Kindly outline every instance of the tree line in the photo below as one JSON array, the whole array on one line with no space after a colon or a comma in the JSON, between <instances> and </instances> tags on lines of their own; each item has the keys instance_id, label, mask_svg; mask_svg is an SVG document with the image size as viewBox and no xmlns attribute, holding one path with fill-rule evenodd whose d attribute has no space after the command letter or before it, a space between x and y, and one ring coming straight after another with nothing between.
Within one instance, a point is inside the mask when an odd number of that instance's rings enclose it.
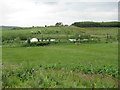
<instances>
[{"instance_id":1,"label":"tree line","mask_svg":"<svg viewBox=\"0 0 120 90\"><path fill-rule=\"evenodd\" d=\"M74 22L72 25L79 27L120 27L120 22L115 21L117 22L92 22L86 21L88 22Z\"/></svg>"}]
</instances>

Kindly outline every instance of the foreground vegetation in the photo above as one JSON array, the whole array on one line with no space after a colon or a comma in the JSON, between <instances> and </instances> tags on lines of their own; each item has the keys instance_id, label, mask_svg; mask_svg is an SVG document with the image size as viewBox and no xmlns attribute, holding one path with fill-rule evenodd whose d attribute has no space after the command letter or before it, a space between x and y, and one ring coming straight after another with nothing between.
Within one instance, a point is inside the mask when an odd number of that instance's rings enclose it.
<instances>
[{"instance_id":1,"label":"foreground vegetation","mask_svg":"<svg viewBox=\"0 0 120 90\"><path fill-rule=\"evenodd\" d=\"M91 66L89 69L89 67L75 66L74 67L71 71L67 70L67 66L66 68L60 67L58 64L57 66L55 65L41 66L43 65L33 65L35 66L25 65L27 66L22 66L18 68L18 67L16 68L6 69L3 71L3 87L8 88L43 88L117 88L118 83L117 78L114 78L114 75L118 74L117 73L115 68L111 66L105 66L101 68L97 68L99 67L93 69ZM113 74L113 77L110 75ZM39 67L36 67L37 66Z\"/></svg>"},{"instance_id":2,"label":"foreground vegetation","mask_svg":"<svg viewBox=\"0 0 120 90\"><path fill-rule=\"evenodd\" d=\"M69 88L73 88L77 87L82 88L116 88L118 84L117 82L118 72L117 67L118 69L117 62L117 44L86 44L84 45L78 45L80 46L72 45L57 45L41 47L30 47L26 48L22 47L7 48L3 48L3 87L33 87L31 88L40 87L57 88L62 87Z\"/></svg>"}]
</instances>

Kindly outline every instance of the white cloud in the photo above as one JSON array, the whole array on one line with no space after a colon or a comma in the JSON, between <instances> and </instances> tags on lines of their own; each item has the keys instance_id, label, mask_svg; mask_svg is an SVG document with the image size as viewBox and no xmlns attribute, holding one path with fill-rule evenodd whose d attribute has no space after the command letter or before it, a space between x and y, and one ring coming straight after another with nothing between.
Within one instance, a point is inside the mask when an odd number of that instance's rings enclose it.
<instances>
[{"instance_id":1,"label":"white cloud","mask_svg":"<svg viewBox=\"0 0 120 90\"><path fill-rule=\"evenodd\" d=\"M2 13L0 17L2 17L2 22L0 22L0 24L4 25L8 25L25 26L34 26L32 25L39 26L48 25L52 25L59 21L63 22L65 24L70 24L76 21L84 21L88 20L93 21L104 21L117 20L117 14L118 16L117 9L117 2L101 2L103 3L97 2L91 2L93 3L85 2L87 3L83 2L64 2L60 0L59 2L50 2L44 1L40 2L41 0L40 1L36 0L5 0L1 1L0 5L2 8L0 11ZM111 1L116 1L114 0L113 0Z\"/></svg>"}]
</instances>

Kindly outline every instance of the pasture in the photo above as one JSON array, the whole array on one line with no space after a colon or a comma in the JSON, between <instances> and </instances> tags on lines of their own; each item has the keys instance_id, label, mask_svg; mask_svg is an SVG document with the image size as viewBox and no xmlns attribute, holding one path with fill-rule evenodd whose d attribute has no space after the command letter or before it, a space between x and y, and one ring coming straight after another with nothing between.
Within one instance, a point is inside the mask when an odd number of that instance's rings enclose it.
<instances>
[{"instance_id":1,"label":"pasture","mask_svg":"<svg viewBox=\"0 0 120 90\"><path fill-rule=\"evenodd\" d=\"M76 87L83 88L106 88L110 87L114 88L117 87L117 67L118 61L117 48L118 50L117 44L92 44L88 45L84 44L86 45L78 45L80 46L72 45L64 45L37 47L31 47L23 48L25 47L7 48L3 48L3 86L6 87L39 87L56 88L63 87L68 88L72 87L72 88ZM108 77L109 79L111 81L108 81ZM34 84L31 83L34 82Z\"/></svg>"},{"instance_id":2,"label":"pasture","mask_svg":"<svg viewBox=\"0 0 120 90\"><path fill-rule=\"evenodd\" d=\"M2 72L2 79L3 85L2 83L3 88L40 88L94 88L117 88L118 82L118 43L117 38L118 32L118 28L114 27L84 27L66 26L62 26L60 27L38 27L17 29L13 28L4 28L2 34L2 44L3 42L2 51L2 65L3 63ZM32 39L30 38L47 39L52 39L59 40L53 43L49 42L46 42L51 44L39 46L41 42L35 43L26 42L26 40ZM82 40L87 38L90 39L96 39L95 43L90 41L85 43ZM68 39L81 39L81 41L73 42L68 42ZM82 35L84 36L82 38L77 36ZM30 46L29 44L34 44L34 46Z\"/></svg>"},{"instance_id":3,"label":"pasture","mask_svg":"<svg viewBox=\"0 0 120 90\"><path fill-rule=\"evenodd\" d=\"M76 38L79 34L82 35L90 35L94 37L99 37L104 38L106 35L107 34L111 35L113 38L116 38L118 34L118 28L114 27L86 27L84 28L72 26L65 26L61 27L37 27L33 28L17 29L18 30L14 29L16 30L12 29L8 29L4 28L6 29L3 28L2 36L2 40L6 41L7 40L15 40L13 39L20 40L27 40L29 38L33 38L35 37L40 39L42 38L46 39L51 38L61 39Z\"/></svg>"}]
</instances>

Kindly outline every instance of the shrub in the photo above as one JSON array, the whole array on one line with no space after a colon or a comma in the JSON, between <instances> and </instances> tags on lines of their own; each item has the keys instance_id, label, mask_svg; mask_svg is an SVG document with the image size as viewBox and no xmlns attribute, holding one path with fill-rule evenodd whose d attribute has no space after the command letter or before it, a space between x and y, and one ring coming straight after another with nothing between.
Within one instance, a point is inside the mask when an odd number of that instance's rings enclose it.
<instances>
[{"instance_id":1,"label":"shrub","mask_svg":"<svg viewBox=\"0 0 120 90\"><path fill-rule=\"evenodd\" d=\"M22 46L45 46L51 44L48 42L30 42L32 43L28 43Z\"/></svg>"},{"instance_id":2,"label":"shrub","mask_svg":"<svg viewBox=\"0 0 120 90\"><path fill-rule=\"evenodd\" d=\"M89 35L82 35L81 34L80 39L90 39L92 37Z\"/></svg>"}]
</instances>

